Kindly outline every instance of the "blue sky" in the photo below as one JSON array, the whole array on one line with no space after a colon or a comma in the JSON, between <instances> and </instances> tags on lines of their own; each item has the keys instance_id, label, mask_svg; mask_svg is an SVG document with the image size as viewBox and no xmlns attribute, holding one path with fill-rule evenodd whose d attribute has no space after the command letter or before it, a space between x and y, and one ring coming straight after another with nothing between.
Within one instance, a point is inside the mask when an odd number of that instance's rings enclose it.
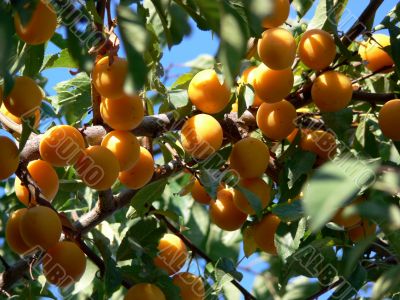
<instances>
[{"instance_id":1,"label":"blue sky","mask_svg":"<svg viewBox=\"0 0 400 300\"><path fill-rule=\"evenodd\" d=\"M218 47L218 39L209 32L200 31L193 25L193 33L180 45L176 46L171 50L165 49L162 61L163 65L167 67L172 64L175 66L172 70L172 74L178 75L183 73L188 69L179 66L186 62L195 59L198 55L205 54L215 55ZM345 14L347 22L339 29L344 31L348 29L351 24L355 21L365 7L368 5L369 1L365 0L350 0ZM69 71L64 69L53 69L45 71L43 75L49 79L46 90L51 96L55 93L52 87L61 81L67 80L72 77L69 73ZM386 0L377 13L376 19L378 23L382 20L386 13L396 5L398 1L396 0ZM254 277L250 274L245 273L245 278L242 283L250 291L253 284ZM315 7L306 15L305 19L311 18L314 12ZM58 51L54 46L50 46L48 53L54 53ZM248 260L244 260L243 265L250 263L257 256L253 256ZM261 270L266 265L255 265L255 271ZM295 18L295 13L292 8L291 18ZM322 300L328 297L321 297Z\"/></svg>"}]
</instances>

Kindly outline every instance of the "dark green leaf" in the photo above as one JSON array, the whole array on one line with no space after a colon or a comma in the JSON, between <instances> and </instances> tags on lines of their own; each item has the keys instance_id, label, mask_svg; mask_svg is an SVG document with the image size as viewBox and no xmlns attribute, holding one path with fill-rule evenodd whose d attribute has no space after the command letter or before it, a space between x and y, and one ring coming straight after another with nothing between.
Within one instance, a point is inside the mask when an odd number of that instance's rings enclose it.
<instances>
[{"instance_id":1,"label":"dark green leaf","mask_svg":"<svg viewBox=\"0 0 400 300\"><path fill-rule=\"evenodd\" d=\"M23 73L24 76L33 77L37 75L41 69L42 64L44 59L45 47L44 43L40 45L30 46L27 51L26 55L25 56L25 67Z\"/></svg>"},{"instance_id":2,"label":"dark green leaf","mask_svg":"<svg viewBox=\"0 0 400 300\"><path fill-rule=\"evenodd\" d=\"M135 209L137 214L140 216L144 216L145 213L147 213L152 203L160 198L164 190L168 180L158 180L147 185L139 190L133 198L131 202L131 206Z\"/></svg>"}]
</instances>

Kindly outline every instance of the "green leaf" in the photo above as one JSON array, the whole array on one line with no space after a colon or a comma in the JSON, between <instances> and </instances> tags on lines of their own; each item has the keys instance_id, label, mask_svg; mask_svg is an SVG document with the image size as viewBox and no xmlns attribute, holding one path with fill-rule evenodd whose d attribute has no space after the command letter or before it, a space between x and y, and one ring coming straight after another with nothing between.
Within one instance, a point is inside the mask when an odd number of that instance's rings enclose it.
<instances>
[{"instance_id":1,"label":"green leaf","mask_svg":"<svg viewBox=\"0 0 400 300\"><path fill-rule=\"evenodd\" d=\"M304 214L302 206L301 200L297 200L290 203L286 202L286 203L276 205L272 207L272 213L276 215L284 222L291 222L299 220L303 215Z\"/></svg>"},{"instance_id":2,"label":"green leaf","mask_svg":"<svg viewBox=\"0 0 400 300\"><path fill-rule=\"evenodd\" d=\"M34 132L35 117L33 114L32 116L26 117L22 117L22 131L21 136L19 142L19 152L21 153L25 146L32 132L33 130Z\"/></svg>"},{"instance_id":3,"label":"green leaf","mask_svg":"<svg viewBox=\"0 0 400 300\"><path fill-rule=\"evenodd\" d=\"M284 167L287 171L288 180L289 188L292 188L295 183L304 175L309 173L312 169L316 161L316 154L299 150L296 151L286 159Z\"/></svg>"},{"instance_id":4,"label":"green leaf","mask_svg":"<svg viewBox=\"0 0 400 300\"><path fill-rule=\"evenodd\" d=\"M175 108L176 109L187 106L189 102L189 100L188 93L186 89L182 90L172 90L168 92L169 99L172 104Z\"/></svg>"},{"instance_id":5,"label":"green leaf","mask_svg":"<svg viewBox=\"0 0 400 300\"><path fill-rule=\"evenodd\" d=\"M72 57L69 52L68 49L62 49L62 51L58 53L50 55L47 55L44 59L43 65L41 69L41 71L48 69L57 68L76 68L80 67L78 65Z\"/></svg>"},{"instance_id":6,"label":"green leaf","mask_svg":"<svg viewBox=\"0 0 400 300\"><path fill-rule=\"evenodd\" d=\"M150 206L153 202L159 200L165 188L168 181L163 179L151 183L140 189L135 195L131 201L131 205L139 216L144 216L148 211Z\"/></svg>"},{"instance_id":7,"label":"green leaf","mask_svg":"<svg viewBox=\"0 0 400 300\"><path fill-rule=\"evenodd\" d=\"M321 0L318 4L316 11L312 19L309 24L308 29L322 29L331 32L336 32L336 28L339 20L347 4L348 0L336 0L338 1L330 0Z\"/></svg>"},{"instance_id":8,"label":"green leaf","mask_svg":"<svg viewBox=\"0 0 400 300\"><path fill-rule=\"evenodd\" d=\"M253 90L250 85L246 84L247 85L240 85L238 95L238 117L241 117L243 114L248 108L249 107L253 105L254 101L255 94Z\"/></svg>"},{"instance_id":9,"label":"green leaf","mask_svg":"<svg viewBox=\"0 0 400 300\"><path fill-rule=\"evenodd\" d=\"M379 300L385 298L385 296L389 296L391 292L392 292L400 286L400 266L394 266L387 271L383 273L381 277L377 280L373 288L372 293L372 300Z\"/></svg>"},{"instance_id":10,"label":"green leaf","mask_svg":"<svg viewBox=\"0 0 400 300\"><path fill-rule=\"evenodd\" d=\"M293 0L292 2L296 10L298 18L302 18L309 10L312 6L315 1L316 0Z\"/></svg>"},{"instance_id":11,"label":"green leaf","mask_svg":"<svg viewBox=\"0 0 400 300\"><path fill-rule=\"evenodd\" d=\"M286 290L287 291L282 298L282 300L300 300L307 299L314 295L315 294L320 290L320 285L318 282L314 282L307 278L303 277L298 277L300 278L295 278L292 282L287 285Z\"/></svg>"},{"instance_id":12,"label":"green leaf","mask_svg":"<svg viewBox=\"0 0 400 300\"><path fill-rule=\"evenodd\" d=\"M180 75L178 78L171 86L172 89L187 89L189 85L190 81L191 81L195 74L193 73L187 73Z\"/></svg>"},{"instance_id":13,"label":"green leaf","mask_svg":"<svg viewBox=\"0 0 400 300\"><path fill-rule=\"evenodd\" d=\"M220 61L223 65L223 68L226 81L229 86L233 85L240 70L241 61L246 53L247 47L248 33L243 23L243 20L237 12L229 5L224 1L221 9L220 30L220 34L221 40L218 55Z\"/></svg>"},{"instance_id":14,"label":"green leaf","mask_svg":"<svg viewBox=\"0 0 400 300\"><path fill-rule=\"evenodd\" d=\"M235 188L236 189L241 192L249 203L251 207L255 212L256 215L258 219L261 219L263 209L261 199L254 193L248 189L247 189L243 187L238 184Z\"/></svg>"},{"instance_id":15,"label":"green leaf","mask_svg":"<svg viewBox=\"0 0 400 300\"><path fill-rule=\"evenodd\" d=\"M297 251L300 245L300 242L304 235L306 231L307 222L306 218L302 218L299 222L294 222L289 225L283 222L281 222L279 226L275 235L275 243L279 257L284 261L286 261L286 259Z\"/></svg>"},{"instance_id":16,"label":"green leaf","mask_svg":"<svg viewBox=\"0 0 400 300\"><path fill-rule=\"evenodd\" d=\"M33 45L29 47L25 56L25 66L23 71L23 75L25 76L32 77L36 76L39 72L41 68L44 58L45 48L45 44L40 44L42 45Z\"/></svg>"},{"instance_id":17,"label":"green leaf","mask_svg":"<svg viewBox=\"0 0 400 300\"><path fill-rule=\"evenodd\" d=\"M7 41L7 43L5 42L0 43L0 76L3 77L9 72L10 63L10 59L13 54L14 56L14 50L12 44L12 38L15 32L13 23L14 24L11 12L4 9L0 6L0 41Z\"/></svg>"},{"instance_id":18,"label":"green leaf","mask_svg":"<svg viewBox=\"0 0 400 300\"><path fill-rule=\"evenodd\" d=\"M338 139L345 141L347 139L349 131L351 131L351 126L353 118L353 113L352 109L348 108L336 112L330 113L324 113L323 112L322 117L327 127L333 130Z\"/></svg>"},{"instance_id":19,"label":"green leaf","mask_svg":"<svg viewBox=\"0 0 400 300\"><path fill-rule=\"evenodd\" d=\"M222 270L225 274L229 274L235 279L239 281L243 280L243 274L237 271L237 267L234 262L230 259L222 257L215 264L215 270L216 276L217 278L221 276L221 273L218 272L218 270Z\"/></svg>"},{"instance_id":20,"label":"green leaf","mask_svg":"<svg viewBox=\"0 0 400 300\"><path fill-rule=\"evenodd\" d=\"M144 60L144 55L149 47L149 37L146 28L146 21L128 7L127 6L119 5L117 9L118 21L119 29L120 27L121 36L128 60L128 75L125 81L125 91L129 94L135 94L143 87L146 81L148 71L148 67Z\"/></svg>"},{"instance_id":21,"label":"green leaf","mask_svg":"<svg viewBox=\"0 0 400 300\"><path fill-rule=\"evenodd\" d=\"M56 111L57 114L60 114L65 116L69 124L75 124L81 121L91 106L91 83L90 79L87 74L82 72L83 73L78 73L75 77L69 80L58 83L53 89L57 92L57 96L51 97L52 105Z\"/></svg>"},{"instance_id":22,"label":"green leaf","mask_svg":"<svg viewBox=\"0 0 400 300\"><path fill-rule=\"evenodd\" d=\"M105 269L104 280L102 280L104 287L106 296L110 297L120 287L122 278L112 254L110 248L110 240L97 230L92 230L91 232L93 235L95 245L99 251L105 265Z\"/></svg>"},{"instance_id":23,"label":"green leaf","mask_svg":"<svg viewBox=\"0 0 400 300\"><path fill-rule=\"evenodd\" d=\"M317 230L326 224L333 216L339 207L348 201L352 200L358 192L366 188L375 178L375 174L376 164L362 160L353 158L348 154L325 164L314 173L305 190L303 202L306 214L311 217L312 230Z\"/></svg>"},{"instance_id":24,"label":"green leaf","mask_svg":"<svg viewBox=\"0 0 400 300\"><path fill-rule=\"evenodd\" d=\"M143 252L152 257L156 256L158 251L157 248L159 242L163 235L165 234L166 230L165 226L161 226L157 220L153 218L149 218L143 219L137 218L134 223L129 229L125 235L118 249L117 254L117 260L120 261L137 258L143 255Z\"/></svg>"}]
</instances>

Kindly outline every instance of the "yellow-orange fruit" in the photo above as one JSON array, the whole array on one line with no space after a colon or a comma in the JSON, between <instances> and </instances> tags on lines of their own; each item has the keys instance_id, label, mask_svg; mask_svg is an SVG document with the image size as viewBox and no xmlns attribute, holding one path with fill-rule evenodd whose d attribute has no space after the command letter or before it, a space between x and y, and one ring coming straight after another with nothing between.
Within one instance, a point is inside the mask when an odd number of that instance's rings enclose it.
<instances>
[{"instance_id":1,"label":"yellow-orange fruit","mask_svg":"<svg viewBox=\"0 0 400 300\"><path fill-rule=\"evenodd\" d=\"M148 183L149 183L153 176L154 172L154 161L153 157L149 151L143 147L140 147L140 153L139 158L135 165L130 169L119 173L119 181L126 186L131 189L139 189L143 187Z\"/></svg>"},{"instance_id":2,"label":"yellow-orange fruit","mask_svg":"<svg viewBox=\"0 0 400 300\"><path fill-rule=\"evenodd\" d=\"M400 129L399 131L400 123L400 99L394 99L384 104L380 111L379 116L379 124L380 128L385 136L395 141L400 141Z\"/></svg>"},{"instance_id":3,"label":"yellow-orange fruit","mask_svg":"<svg viewBox=\"0 0 400 300\"><path fill-rule=\"evenodd\" d=\"M103 98L100 105L100 109L101 115L105 123L106 123L111 127L116 130L123 130L128 131L133 129L137 127L142 121L144 117L144 110L142 100L137 96L122 96L124 97L113 99Z\"/></svg>"},{"instance_id":4,"label":"yellow-orange fruit","mask_svg":"<svg viewBox=\"0 0 400 300\"><path fill-rule=\"evenodd\" d=\"M264 135L271 139L276 140L281 140L285 138L292 132L295 127L295 120L297 116L296 109L289 101L283 100L275 103L266 103L262 104L258 110L256 117L257 124L260 129Z\"/></svg>"},{"instance_id":5,"label":"yellow-orange fruit","mask_svg":"<svg viewBox=\"0 0 400 300\"><path fill-rule=\"evenodd\" d=\"M23 215L27 212L27 208L23 208L17 210L11 214L7 222L6 227L5 237L8 245L15 253L20 254L26 253L30 248L24 241L20 233L20 223Z\"/></svg>"},{"instance_id":6,"label":"yellow-orange fruit","mask_svg":"<svg viewBox=\"0 0 400 300\"><path fill-rule=\"evenodd\" d=\"M202 204L209 204L209 203L211 200L211 198L199 181L200 180L195 179L191 190L191 194L194 200Z\"/></svg>"},{"instance_id":7,"label":"yellow-orange fruit","mask_svg":"<svg viewBox=\"0 0 400 300\"><path fill-rule=\"evenodd\" d=\"M84 253L75 243L68 241L61 241L49 249L43 259L43 270L47 281L60 287L66 287L76 282L78 282L84 273L86 268L86 257Z\"/></svg>"},{"instance_id":8,"label":"yellow-orange fruit","mask_svg":"<svg viewBox=\"0 0 400 300\"><path fill-rule=\"evenodd\" d=\"M228 231L233 231L239 229L243 225L247 218L247 214L238 209L233 200L233 192L229 189L222 189L218 191L216 200L211 200L210 205L210 216L213 223L222 229Z\"/></svg>"},{"instance_id":9,"label":"yellow-orange fruit","mask_svg":"<svg viewBox=\"0 0 400 300\"><path fill-rule=\"evenodd\" d=\"M366 63L366 67L373 72L378 71L386 67L391 67L394 63L392 58L384 49L385 47L390 46L390 37L382 34L375 34L359 47L359 53L364 62ZM390 68L387 72L391 71Z\"/></svg>"},{"instance_id":10,"label":"yellow-orange fruit","mask_svg":"<svg viewBox=\"0 0 400 300\"><path fill-rule=\"evenodd\" d=\"M41 102L45 95L42 89L36 84L34 80L25 76L15 77L14 86L9 94L4 100L4 104L9 112L17 117L26 117L34 114L37 109L40 108Z\"/></svg>"},{"instance_id":11,"label":"yellow-orange fruit","mask_svg":"<svg viewBox=\"0 0 400 300\"><path fill-rule=\"evenodd\" d=\"M351 80L345 75L341 73L334 71L328 71L317 77L312 86L312 98L316 106L323 112L335 112L343 109L347 107L350 102L352 98L353 90Z\"/></svg>"},{"instance_id":12,"label":"yellow-orange fruit","mask_svg":"<svg viewBox=\"0 0 400 300\"><path fill-rule=\"evenodd\" d=\"M362 219L360 225L356 227L349 230L348 229L348 234L351 241L356 242L358 242L366 238L375 234L377 228L376 224L366 219Z\"/></svg>"},{"instance_id":13,"label":"yellow-orange fruit","mask_svg":"<svg viewBox=\"0 0 400 300\"><path fill-rule=\"evenodd\" d=\"M14 20L15 29L20 39L27 43L27 44L34 45L42 44L49 40L53 35L56 29L57 25L57 17L56 13L54 9L48 0L39 0L37 5L33 12L31 17L27 24L23 25L19 16L18 13L15 15Z\"/></svg>"},{"instance_id":14,"label":"yellow-orange fruit","mask_svg":"<svg viewBox=\"0 0 400 300\"><path fill-rule=\"evenodd\" d=\"M248 69L249 71L246 78L245 76L244 78L244 72L243 74L243 78L245 81L243 82L250 84L253 88L254 90L254 86L256 78L256 73L258 69L257 67L253 66ZM251 106L258 107L263 103L263 100L256 94L258 93L254 93L254 96L253 105Z\"/></svg>"},{"instance_id":15,"label":"yellow-orange fruit","mask_svg":"<svg viewBox=\"0 0 400 300\"><path fill-rule=\"evenodd\" d=\"M221 84L219 80L218 76L215 70L211 69L206 69L208 70L203 70L196 74L191 81L188 88L188 95L190 100L196 107L196 108L205 113L212 114L217 113L221 111L226 107L229 102L230 98L230 91L229 87L225 83Z\"/></svg>"},{"instance_id":16,"label":"yellow-orange fruit","mask_svg":"<svg viewBox=\"0 0 400 300\"><path fill-rule=\"evenodd\" d=\"M116 157L110 150L103 146L91 146L84 150L83 155L79 159L75 165L75 169L82 180L86 185L96 190L101 191L111 188L117 179L120 171L119 167L119 163Z\"/></svg>"},{"instance_id":17,"label":"yellow-orange fruit","mask_svg":"<svg viewBox=\"0 0 400 300\"><path fill-rule=\"evenodd\" d=\"M266 214L260 222L254 225L253 229L254 239L258 247L265 252L274 255L278 254L275 246L274 237L278 227L281 221L279 217L273 214Z\"/></svg>"},{"instance_id":18,"label":"yellow-orange fruit","mask_svg":"<svg viewBox=\"0 0 400 300\"><path fill-rule=\"evenodd\" d=\"M296 44L295 40L293 36L288 30L281 28L272 28L267 30L263 33L262 38L258 42L257 48L258 54L261 60L265 65L274 70L281 70L286 69L291 67L294 61L296 54Z\"/></svg>"},{"instance_id":19,"label":"yellow-orange fruit","mask_svg":"<svg viewBox=\"0 0 400 300\"><path fill-rule=\"evenodd\" d=\"M37 185L47 200L51 202L55 197L58 191L59 187L59 181L58 176L56 172L53 168L48 162L41 160L30 161L27 168L33 180ZM23 185L18 177L16 177L14 186L16 195L17 197L25 206L29 206L29 191L27 187ZM35 195L31 195L31 204L36 205Z\"/></svg>"},{"instance_id":20,"label":"yellow-orange fruit","mask_svg":"<svg viewBox=\"0 0 400 300\"><path fill-rule=\"evenodd\" d=\"M269 68L263 64L260 64L255 72L255 80L253 81L253 85L256 93L263 101L268 103L272 103L280 101L287 96L290 92L293 86L294 82L294 76L292 70L289 68L281 70L273 70Z\"/></svg>"},{"instance_id":21,"label":"yellow-orange fruit","mask_svg":"<svg viewBox=\"0 0 400 300\"><path fill-rule=\"evenodd\" d=\"M109 133L105 136L101 144L103 146L109 149L115 155L119 162L120 171L124 171L129 169L133 167L139 159L140 153L140 145L138 140L135 135L129 132L125 131L120 131L116 130Z\"/></svg>"},{"instance_id":22,"label":"yellow-orange fruit","mask_svg":"<svg viewBox=\"0 0 400 300\"><path fill-rule=\"evenodd\" d=\"M42 159L57 167L63 167L74 164L78 159L82 153L85 147L85 141L78 129L68 125L59 125L51 128L44 134L40 142L39 149Z\"/></svg>"},{"instance_id":23,"label":"yellow-orange fruit","mask_svg":"<svg viewBox=\"0 0 400 300\"><path fill-rule=\"evenodd\" d=\"M29 208L26 212L22 217L20 223L20 233L24 241L28 246L33 247L40 247L45 250L46 250L55 245L59 240L61 235L62 229L62 224L56 212L49 208L44 206L34 206L36 207Z\"/></svg>"},{"instance_id":24,"label":"yellow-orange fruit","mask_svg":"<svg viewBox=\"0 0 400 300\"><path fill-rule=\"evenodd\" d=\"M278 27L282 25L287 19L289 15L290 8L290 4L289 0L273 0L273 10L271 14L269 16L265 17L262 24L264 28L269 28Z\"/></svg>"},{"instance_id":25,"label":"yellow-orange fruit","mask_svg":"<svg viewBox=\"0 0 400 300\"><path fill-rule=\"evenodd\" d=\"M188 256L188 252L186 246L182 240L176 235L167 233L160 239L158 247L159 252L157 256L154 260L155 265L160 268L166 271L170 275L177 273L184 265L186 263Z\"/></svg>"},{"instance_id":26,"label":"yellow-orange fruit","mask_svg":"<svg viewBox=\"0 0 400 300\"><path fill-rule=\"evenodd\" d=\"M303 150L312 152L316 154L320 158L323 160L327 160L333 157L336 153L337 145L335 136L329 132L321 130L314 130L316 131L311 131L307 133L303 133L303 135L301 139L300 146Z\"/></svg>"},{"instance_id":27,"label":"yellow-orange fruit","mask_svg":"<svg viewBox=\"0 0 400 300\"><path fill-rule=\"evenodd\" d=\"M181 133L181 142L184 149L187 152L195 158L199 159L203 159L208 157L214 153L219 150L222 144L223 137L223 133L222 129L220 125L216 119L209 115L204 114L200 114L192 117L185 122L182 128Z\"/></svg>"},{"instance_id":28,"label":"yellow-orange fruit","mask_svg":"<svg viewBox=\"0 0 400 300\"><path fill-rule=\"evenodd\" d=\"M201 277L195 275L187 272L182 272L184 273L179 273L173 276L173 284L180 289L180 295L183 300L205 300L205 290L204 283Z\"/></svg>"},{"instance_id":29,"label":"yellow-orange fruit","mask_svg":"<svg viewBox=\"0 0 400 300\"><path fill-rule=\"evenodd\" d=\"M0 180L7 179L9 177L17 170L19 162L19 152L17 147L15 143L9 138L4 136L0 136Z\"/></svg>"},{"instance_id":30,"label":"yellow-orange fruit","mask_svg":"<svg viewBox=\"0 0 400 300\"><path fill-rule=\"evenodd\" d=\"M92 72L92 81L97 91L104 97L110 99L117 99L127 97L124 93L124 85L126 77L128 70L128 65L127 60L119 57L113 57L113 61L110 66L110 61L109 56L105 56L98 61L95 65Z\"/></svg>"},{"instance_id":31,"label":"yellow-orange fruit","mask_svg":"<svg viewBox=\"0 0 400 300\"><path fill-rule=\"evenodd\" d=\"M20 125L22 124L22 120L21 118L16 116L9 112L5 106L6 105L1 105L0 110L1 113L9 119L15 123ZM36 129L37 129L40 123L41 116L40 115L40 111L38 108L34 113L35 118L34 127Z\"/></svg>"},{"instance_id":32,"label":"yellow-orange fruit","mask_svg":"<svg viewBox=\"0 0 400 300\"><path fill-rule=\"evenodd\" d=\"M265 181L260 178L255 178L251 179L242 179L237 185L242 188L247 190L257 196L260 202L263 209L269 204L270 200L270 195L271 189L269 185ZM256 214L250 203L248 199L239 189L235 188L233 192L233 199L236 206L243 212L250 215Z\"/></svg>"},{"instance_id":33,"label":"yellow-orange fruit","mask_svg":"<svg viewBox=\"0 0 400 300\"><path fill-rule=\"evenodd\" d=\"M166 300L166 298L164 294L161 289L156 286L157 285L146 283L139 283L130 288L124 298L124 300Z\"/></svg>"},{"instance_id":34,"label":"yellow-orange fruit","mask_svg":"<svg viewBox=\"0 0 400 300\"><path fill-rule=\"evenodd\" d=\"M261 141L255 138L251 137L247 137L235 143L232 149L229 159L229 163L231 168L237 172L238 172L241 178L253 178L260 177L264 173L267 168L269 161L270 156L268 146Z\"/></svg>"},{"instance_id":35,"label":"yellow-orange fruit","mask_svg":"<svg viewBox=\"0 0 400 300\"><path fill-rule=\"evenodd\" d=\"M361 223L361 219L360 215L356 212L354 214L348 215L344 215L344 212L345 208L354 206L362 202L364 198L360 197L352 202L352 203L343 208L340 208L336 213L332 219L333 222L345 228L353 227L354 226L360 223Z\"/></svg>"},{"instance_id":36,"label":"yellow-orange fruit","mask_svg":"<svg viewBox=\"0 0 400 300\"><path fill-rule=\"evenodd\" d=\"M323 30L317 29L312 29L305 32L302 37L299 44L298 50L301 61L307 66L312 69L317 70L322 70L328 67L333 61L336 55L336 47L335 42L332 36L327 32Z\"/></svg>"}]
</instances>

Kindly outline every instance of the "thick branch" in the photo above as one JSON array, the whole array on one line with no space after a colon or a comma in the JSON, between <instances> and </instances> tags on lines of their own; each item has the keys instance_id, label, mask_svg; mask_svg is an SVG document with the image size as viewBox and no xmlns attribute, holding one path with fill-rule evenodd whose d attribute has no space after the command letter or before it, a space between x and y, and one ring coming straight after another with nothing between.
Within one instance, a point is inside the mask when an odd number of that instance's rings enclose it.
<instances>
[{"instance_id":1,"label":"thick branch","mask_svg":"<svg viewBox=\"0 0 400 300\"><path fill-rule=\"evenodd\" d=\"M367 27L367 25L374 16L376 12L380 6L384 1L382 0L371 0L369 4L357 20L348 31L343 38L343 44L347 47L361 34L366 31Z\"/></svg>"}]
</instances>

